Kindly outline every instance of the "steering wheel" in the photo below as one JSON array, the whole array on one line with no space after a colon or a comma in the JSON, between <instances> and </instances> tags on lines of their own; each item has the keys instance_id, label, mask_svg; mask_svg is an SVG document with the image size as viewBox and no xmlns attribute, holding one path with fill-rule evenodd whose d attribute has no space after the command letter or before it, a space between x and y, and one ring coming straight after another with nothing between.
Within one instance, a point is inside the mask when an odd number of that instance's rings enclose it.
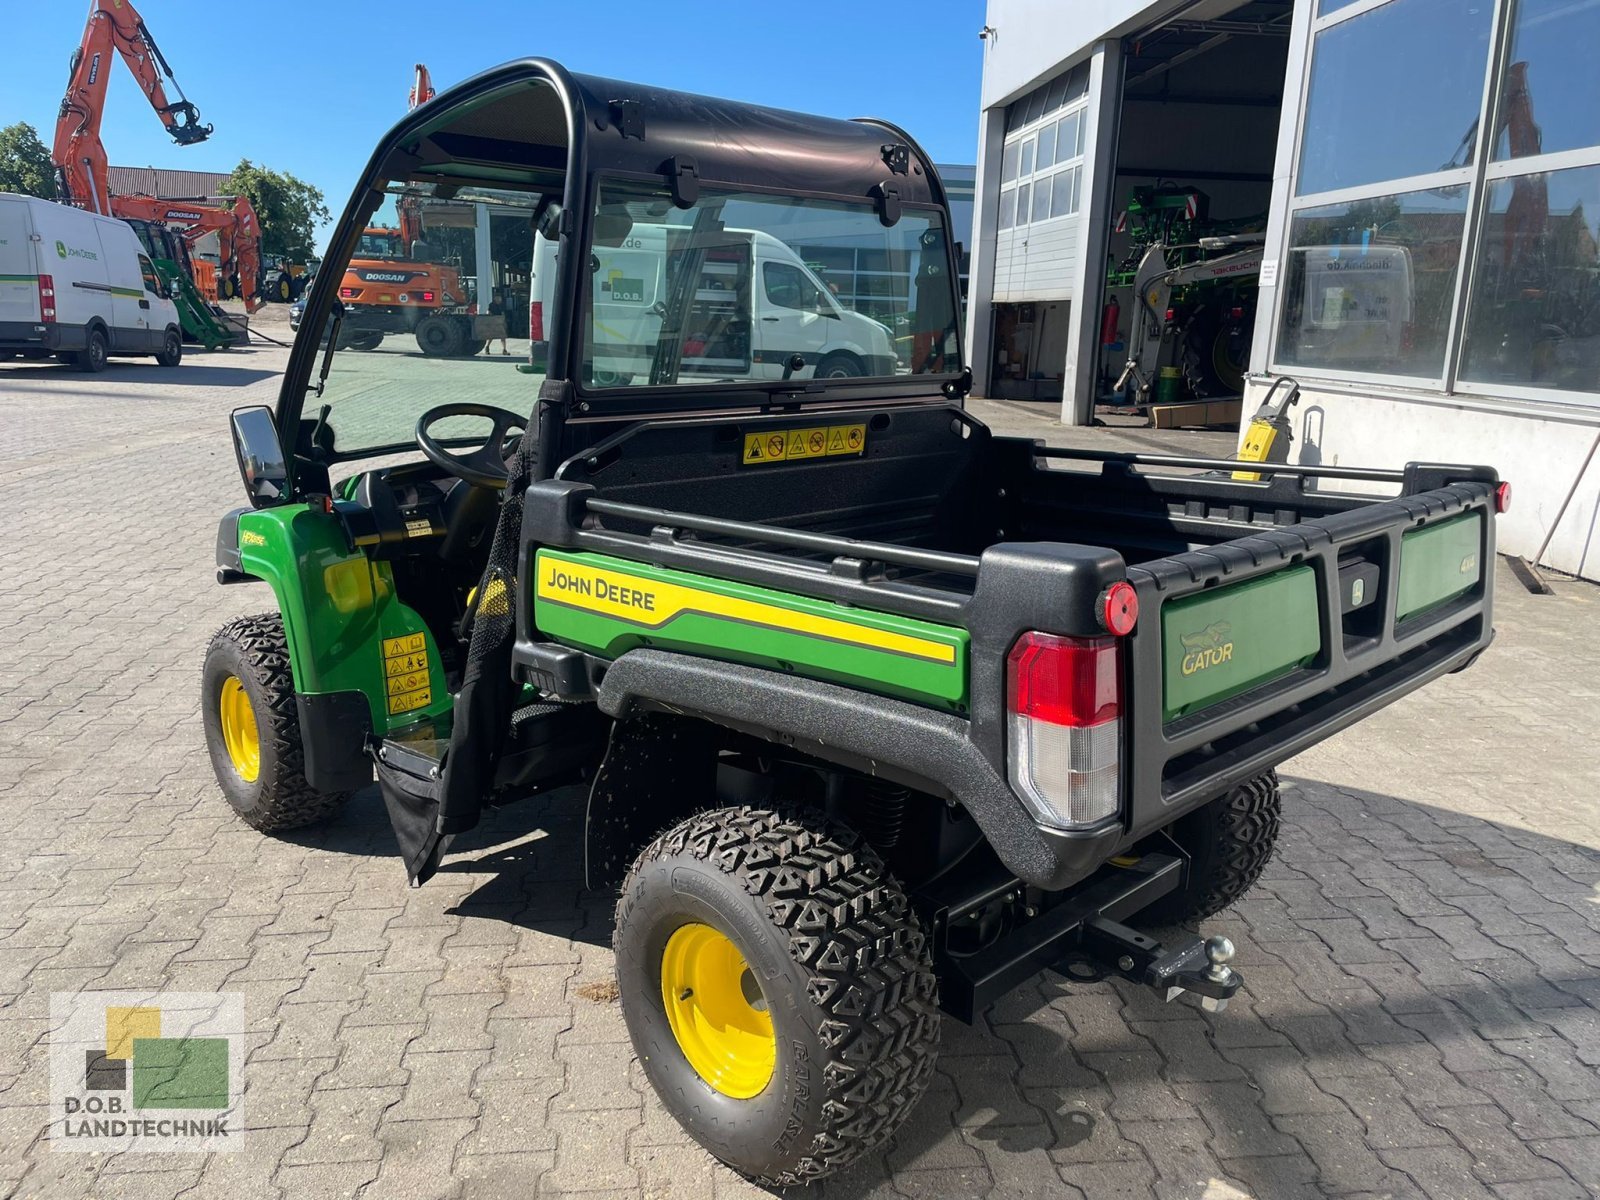
<instances>
[{"instance_id":1,"label":"steering wheel","mask_svg":"<svg viewBox=\"0 0 1600 1200\"><path fill-rule=\"evenodd\" d=\"M493 490L503 490L508 484L509 472L502 449L512 428L527 431L527 419L508 410L473 402L458 402L438 406L426 411L418 420L414 433L419 447L432 463L468 483ZM445 449L430 431L430 427L442 420L456 417L480 417L492 420L492 428L480 447L459 455Z\"/></svg>"}]
</instances>

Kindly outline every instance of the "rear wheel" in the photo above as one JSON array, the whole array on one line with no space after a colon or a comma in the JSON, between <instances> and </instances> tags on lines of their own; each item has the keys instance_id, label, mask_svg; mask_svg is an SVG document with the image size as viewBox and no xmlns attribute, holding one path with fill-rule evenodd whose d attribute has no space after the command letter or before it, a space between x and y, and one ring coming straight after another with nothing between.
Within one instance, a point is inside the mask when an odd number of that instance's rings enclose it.
<instances>
[{"instance_id":1,"label":"rear wheel","mask_svg":"<svg viewBox=\"0 0 1600 1200\"><path fill-rule=\"evenodd\" d=\"M1281 795L1277 775L1270 770L1173 823L1168 832L1191 860L1185 886L1145 910L1144 917L1159 923L1174 923L1212 916L1244 896L1256 882L1272 854L1280 827Z\"/></svg>"},{"instance_id":2,"label":"rear wheel","mask_svg":"<svg viewBox=\"0 0 1600 1200\"><path fill-rule=\"evenodd\" d=\"M283 303L289 303L294 299L292 284L287 276L280 276L274 286L274 298Z\"/></svg>"},{"instance_id":3,"label":"rear wheel","mask_svg":"<svg viewBox=\"0 0 1600 1200\"><path fill-rule=\"evenodd\" d=\"M461 353L465 338L461 325L450 317L439 315L431 315L418 322L415 334L419 347L425 355L441 357L455 356Z\"/></svg>"},{"instance_id":4,"label":"rear wheel","mask_svg":"<svg viewBox=\"0 0 1600 1200\"><path fill-rule=\"evenodd\" d=\"M333 815L348 800L348 792L325 793L313 788L304 776L304 758L290 665L280 616L274 612L237 619L216 632L207 651L202 671L202 712L207 744L214 771L224 795L241 818L260 831L273 832L311 825Z\"/></svg>"},{"instance_id":5,"label":"rear wheel","mask_svg":"<svg viewBox=\"0 0 1600 1200\"><path fill-rule=\"evenodd\" d=\"M177 367L182 361L182 339L180 333L174 329L168 329L164 336L162 350L155 355L158 365L165 367Z\"/></svg>"},{"instance_id":6,"label":"rear wheel","mask_svg":"<svg viewBox=\"0 0 1600 1200\"><path fill-rule=\"evenodd\" d=\"M930 951L907 897L873 850L855 834L812 812L733 808L699 814L663 834L639 856L622 889L614 940L623 1013L642 1067L663 1103L698 1142L729 1165L770 1186L807 1183L831 1174L883 1142L900 1126L931 1080L941 1028Z\"/></svg>"},{"instance_id":7,"label":"rear wheel","mask_svg":"<svg viewBox=\"0 0 1600 1200\"><path fill-rule=\"evenodd\" d=\"M109 356L108 342L104 330L97 327L88 331L85 350L72 353L69 360L74 367L89 373L98 373L105 370L108 364Z\"/></svg>"}]
</instances>

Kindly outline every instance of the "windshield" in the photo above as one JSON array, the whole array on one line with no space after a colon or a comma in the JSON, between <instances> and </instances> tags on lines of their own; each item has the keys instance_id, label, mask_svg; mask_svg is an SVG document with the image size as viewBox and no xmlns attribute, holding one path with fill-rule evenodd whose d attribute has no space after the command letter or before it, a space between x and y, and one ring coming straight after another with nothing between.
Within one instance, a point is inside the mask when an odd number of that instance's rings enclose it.
<instances>
[{"instance_id":1,"label":"windshield","mask_svg":"<svg viewBox=\"0 0 1600 1200\"><path fill-rule=\"evenodd\" d=\"M335 287L345 310L322 397L307 396L303 417L313 422L323 405L328 413L315 434L323 450L345 458L381 448L413 445L416 420L427 409L452 401L473 400L527 416L532 410L544 375L541 330L529 327L535 264L533 218L541 193L460 186L447 198L435 195L431 185L393 185L349 264L323 263L315 287ZM481 437L488 422L465 418L435 430L441 437ZM408 244L383 229L404 223L416 232ZM323 363L320 350L312 379ZM322 331L324 347L331 320Z\"/></svg>"},{"instance_id":2,"label":"windshield","mask_svg":"<svg viewBox=\"0 0 1600 1200\"><path fill-rule=\"evenodd\" d=\"M822 378L875 378L958 371L958 334L946 231L939 210L907 209L893 226L884 227L874 206L706 189L692 208L677 208L666 190L630 181L605 181L601 187L595 217L580 381L588 388L616 389Z\"/></svg>"}]
</instances>

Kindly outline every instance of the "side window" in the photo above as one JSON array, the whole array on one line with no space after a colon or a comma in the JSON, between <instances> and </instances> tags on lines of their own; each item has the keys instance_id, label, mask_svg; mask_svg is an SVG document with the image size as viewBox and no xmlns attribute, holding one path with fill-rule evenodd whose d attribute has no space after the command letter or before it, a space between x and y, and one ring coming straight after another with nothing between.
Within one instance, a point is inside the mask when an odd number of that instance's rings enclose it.
<instances>
[{"instance_id":1,"label":"side window","mask_svg":"<svg viewBox=\"0 0 1600 1200\"><path fill-rule=\"evenodd\" d=\"M141 253L138 257L145 290L149 293L159 297L163 294L160 281L150 259Z\"/></svg>"},{"instance_id":2,"label":"side window","mask_svg":"<svg viewBox=\"0 0 1600 1200\"><path fill-rule=\"evenodd\" d=\"M815 286L797 266L788 263L768 262L763 265L763 284L768 302L779 307L811 312L817 312L822 306L820 296Z\"/></svg>"}]
</instances>

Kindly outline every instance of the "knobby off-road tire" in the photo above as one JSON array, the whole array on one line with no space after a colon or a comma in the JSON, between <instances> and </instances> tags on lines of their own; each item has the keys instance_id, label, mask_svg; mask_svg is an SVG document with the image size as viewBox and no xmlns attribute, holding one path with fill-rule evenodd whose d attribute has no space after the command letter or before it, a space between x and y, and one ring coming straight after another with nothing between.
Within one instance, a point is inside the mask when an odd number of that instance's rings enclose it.
<instances>
[{"instance_id":1,"label":"knobby off-road tire","mask_svg":"<svg viewBox=\"0 0 1600 1200\"><path fill-rule=\"evenodd\" d=\"M881 1144L898 1128L930 1084L940 1033L937 986L926 937L901 888L864 840L813 811L739 808L703 812L664 833L641 854L623 885L614 937L621 1002L635 1050L656 1092L685 1129L713 1155L769 1187L808 1183L832 1173ZM746 1001L770 1015L771 1079L762 1086L759 1071L741 1099L738 1087L714 1086L695 1070L667 1012L675 995L679 1018L690 997L667 993L683 955L669 956L678 935L728 938Z\"/></svg>"},{"instance_id":2,"label":"knobby off-road tire","mask_svg":"<svg viewBox=\"0 0 1600 1200\"><path fill-rule=\"evenodd\" d=\"M1154 922L1173 923L1212 916L1241 898L1256 882L1273 851L1279 833L1281 796L1276 772L1269 770L1177 821L1168 832L1192 858L1186 886L1152 905L1143 915Z\"/></svg>"},{"instance_id":3,"label":"knobby off-road tire","mask_svg":"<svg viewBox=\"0 0 1600 1200\"><path fill-rule=\"evenodd\" d=\"M216 632L207 650L202 671L202 711L207 745L218 783L235 812L251 826L267 833L309 826L330 817L342 807L351 793L318 791L305 779L303 751L289 658L280 614L266 613L239 618ZM237 715L241 689L256 729L257 761L253 773L247 756L241 760L229 747L227 704ZM239 722L233 721L236 743Z\"/></svg>"}]
</instances>

